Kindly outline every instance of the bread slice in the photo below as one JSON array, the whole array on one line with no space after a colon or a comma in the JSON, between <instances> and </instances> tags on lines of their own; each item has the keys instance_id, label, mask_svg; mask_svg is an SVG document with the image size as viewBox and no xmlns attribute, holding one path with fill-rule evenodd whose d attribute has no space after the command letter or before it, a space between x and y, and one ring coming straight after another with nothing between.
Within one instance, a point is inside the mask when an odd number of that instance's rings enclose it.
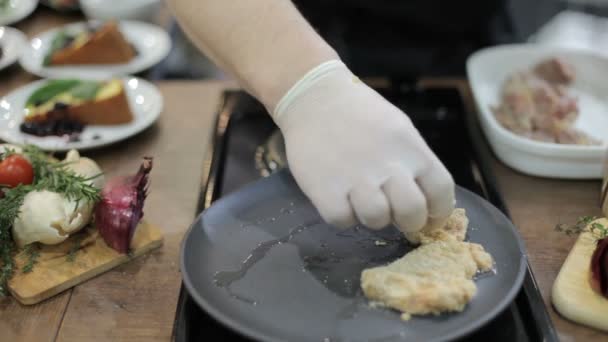
<instances>
[{"instance_id":1,"label":"bread slice","mask_svg":"<svg viewBox=\"0 0 608 342\"><path fill-rule=\"evenodd\" d=\"M66 47L58 50L51 53L49 65L105 64L121 64L130 62L136 56L136 52L120 31L118 25L114 22L110 22L105 24L100 28L92 33L85 33L79 36L70 44Z\"/></svg>"}]
</instances>

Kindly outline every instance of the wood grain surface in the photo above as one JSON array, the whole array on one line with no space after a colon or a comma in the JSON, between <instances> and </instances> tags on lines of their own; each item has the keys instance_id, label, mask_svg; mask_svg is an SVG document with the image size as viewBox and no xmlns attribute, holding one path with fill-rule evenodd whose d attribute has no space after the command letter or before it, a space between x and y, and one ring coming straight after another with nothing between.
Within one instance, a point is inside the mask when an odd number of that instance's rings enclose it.
<instances>
[{"instance_id":1,"label":"wood grain surface","mask_svg":"<svg viewBox=\"0 0 608 342\"><path fill-rule=\"evenodd\" d=\"M121 264L128 262L161 246L163 238L159 228L142 220L135 232L128 255L119 253L106 244L96 228L87 228L71 236L59 245L43 245L37 246L38 256L35 264L31 271L27 272L17 271L7 284L12 296L24 305L33 305L50 298L74 286L84 282L109 270ZM16 269L21 271L28 261L28 253L23 251L16 256Z\"/></svg>"},{"instance_id":2,"label":"wood grain surface","mask_svg":"<svg viewBox=\"0 0 608 342\"><path fill-rule=\"evenodd\" d=\"M560 223L575 224L581 216L601 216L600 203L601 181L579 181L548 179L525 175L514 170L495 159L493 168L501 192L509 210L513 221L519 230L525 242L532 270L540 288L547 309L556 327L560 340L565 342L574 341L608 341L608 333L573 323L561 316L551 304L551 289L560 269L576 240L576 236L569 236L554 229ZM420 85L431 86L458 87L464 96L465 105L470 112L476 112L472 94L466 81L460 79L424 80Z\"/></svg>"},{"instance_id":3,"label":"wood grain surface","mask_svg":"<svg viewBox=\"0 0 608 342\"><path fill-rule=\"evenodd\" d=\"M608 341L608 334L570 322L558 314L551 304L550 296L552 287L560 269L576 240L576 236L569 236L555 230L555 226L560 223L572 224L577 222L579 217L589 215L600 215L599 203L600 181L568 181L544 179L519 174L500 163L496 161L494 169L513 220L523 237L527 247L530 263L545 302L562 341Z\"/></svg>"},{"instance_id":4,"label":"wood grain surface","mask_svg":"<svg viewBox=\"0 0 608 342\"><path fill-rule=\"evenodd\" d=\"M55 341L61 322L70 297L70 292L65 292L39 305L27 307L23 306L11 298L0 299L0 341ZM30 38L39 33L60 25L82 20L81 15L58 15L52 10L40 7L31 16L15 25L16 28L24 32ZM4 96L12 90L39 78L26 73L17 63L7 69L0 71L0 96Z\"/></svg>"},{"instance_id":5,"label":"wood grain surface","mask_svg":"<svg viewBox=\"0 0 608 342\"><path fill-rule=\"evenodd\" d=\"M161 84L161 91L165 97L166 106L159 123L141 135L122 144L86 155L98 161L109 177L136 169L143 155L152 155L156 159L151 175L151 190L145 206L145 219L162 227L165 240L162 248L117 268L74 289L58 335L57 341L166 341L170 339L181 280L179 269L179 251L182 238L194 218L199 191L202 166L213 123L220 92L224 85L220 83L207 83L167 82Z\"/></svg>"},{"instance_id":6,"label":"wood grain surface","mask_svg":"<svg viewBox=\"0 0 608 342\"><path fill-rule=\"evenodd\" d=\"M164 82L159 85L165 100L165 109L158 123L138 136L118 145L83 154L96 160L109 177L130 173L138 169L141 156L150 155L155 157L155 164L151 174L151 187L144 211L145 219L161 227L165 240L161 248L107 272L47 301L34 306L23 306L11 297L0 300L0 341L165 341L170 340L181 279L178 264L181 239L194 218L204 157L221 91L227 84L208 82Z\"/></svg>"},{"instance_id":7,"label":"wood grain surface","mask_svg":"<svg viewBox=\"0 0 608 342\"><path fill-rule=\"evenodd\" d=\"M49 300L33 306L23 306L12 298L0 299L0 341L168 341L171 336L181 277L179 273L178 256L181 239L194 218L200 183L202 166L222 89L226 87L226 83L202 82L162 82L159 86L165 100L165 108L158 123L141 134L122 143L83 154L96 160L108 177L136 172L142 156L150 155L155 157L155 164L151 174L151 190L145 206L145 218L162 228L165 240L162 248L86 282ZM0 74L0 89L5 89L4 76Z\"/></svg>"}]
</instances>

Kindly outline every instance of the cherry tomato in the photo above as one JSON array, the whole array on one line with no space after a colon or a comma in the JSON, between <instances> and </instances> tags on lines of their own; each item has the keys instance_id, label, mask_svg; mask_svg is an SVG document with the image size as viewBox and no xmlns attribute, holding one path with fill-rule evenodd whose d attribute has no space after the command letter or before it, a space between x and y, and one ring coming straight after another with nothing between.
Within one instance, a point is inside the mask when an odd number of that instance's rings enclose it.
<instances>
[{"instance_id":1,"label":"cherry tomato","mask_svg":"<svg viewBox=\"0 0 608 342\"><path fill-rule=\"evenodd\" d=\"M13 188L21 184L27 185L32 183L34 178L34 171L29 161L23 157L18 155L11 155L0 162L0 185Z\"/></svg>"}]
</instances>

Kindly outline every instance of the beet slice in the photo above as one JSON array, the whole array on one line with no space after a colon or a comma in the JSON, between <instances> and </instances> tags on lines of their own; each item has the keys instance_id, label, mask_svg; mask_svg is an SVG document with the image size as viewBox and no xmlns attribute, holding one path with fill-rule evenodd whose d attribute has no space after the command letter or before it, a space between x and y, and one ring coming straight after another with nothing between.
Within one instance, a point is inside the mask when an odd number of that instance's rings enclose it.
<instances>
[{"instance_id":1,"label":"beet slice","mask_svg":"<svg viewBox=\"0 0 608 342\"><path fill-rule=\"evenodd\" d=\"M597 246L592 256L591 261L591 285L594 290L599 293L604 297L608 298L608 237L602 239L598 241Z\"/></svg>"}]
</instances>

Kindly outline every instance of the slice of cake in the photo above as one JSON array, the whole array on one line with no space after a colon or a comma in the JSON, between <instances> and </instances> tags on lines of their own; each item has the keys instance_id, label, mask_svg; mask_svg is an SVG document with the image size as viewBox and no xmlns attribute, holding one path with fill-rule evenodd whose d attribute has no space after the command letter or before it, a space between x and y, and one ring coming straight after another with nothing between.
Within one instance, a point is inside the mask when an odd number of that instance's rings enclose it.
<instances>
[{"instance_id":1,"label":"slice of cake","mask_svg":"<svg viewBox=\"0 0 608 342\"><path fill-rule=\"evenodd\" d=\"M137 53L130 43L126 39L121 32L116 22L108 22L97 28L91 28L76 35L70 34L64 31L59 32L52 42L51 47L44 61L44 65L64 65L93 64L118 64L127 63L136 57Z\"/></svg>"},{"instance_id":2,"label":"slice of cake","mask_svg":"<svg viewBox=\"0 0 608 342\"><path fill-rule=\"evenodd\" d=\"M26 111L24 120L20 127L22 132L39 136L58 135L66 135L81 132L86 125L117 125L131 122L133 117L122 81L118 79L107 81L93 81L71 80L52 80L34 92L26 102Z\"/></svg>"}]
</instances>

